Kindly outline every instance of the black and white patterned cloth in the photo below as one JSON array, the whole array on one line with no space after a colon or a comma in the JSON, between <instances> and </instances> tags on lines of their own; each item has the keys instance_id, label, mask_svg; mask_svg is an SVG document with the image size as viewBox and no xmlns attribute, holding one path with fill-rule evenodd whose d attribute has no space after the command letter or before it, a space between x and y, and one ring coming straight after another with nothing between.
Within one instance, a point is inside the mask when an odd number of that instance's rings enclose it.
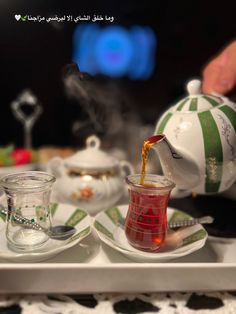
<instances>
[{"instance_id":1,"label":"black and white patterned cloth","mask_svg":"<svg viewBox=\"0 0 236 314\"><path fill-rule=\"evenodd\" d=\"M192 313L203 314L211 313L218 314L232 314L236 313L236 292L216 292L202 293L178 292L174 293L128 294L100 294L58 295L34 295L0 296L0 313L9 314L99 314L148 314L152 313L167 314L188 314Z\"/></svg>"}]
</instances>

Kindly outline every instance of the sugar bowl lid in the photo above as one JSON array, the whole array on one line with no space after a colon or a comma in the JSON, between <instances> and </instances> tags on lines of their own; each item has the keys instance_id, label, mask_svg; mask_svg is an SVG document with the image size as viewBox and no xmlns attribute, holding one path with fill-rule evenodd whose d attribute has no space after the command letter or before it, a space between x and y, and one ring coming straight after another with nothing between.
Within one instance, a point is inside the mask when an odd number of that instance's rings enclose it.
<instances>
[{"instance_id":1,"label":"sugar bowl lid","mask_svg":"<svg viewBox=\"0 0 236 314\"><path fill-rule=\"evenodd\" d=\"M223 97L216 95L203 94L201 90L201 81L196 79L195 80L191 80L187 85L188 96L181 100L174 106L174 110L177 112L200 112L208 110L213 108L224 103L224 101Z\"/></svg>"},{"instance_id":2,"label":"sugar bowl lid","mask_svg":"<svg viewBox=\"0 0 236 314\"><path fill-rule=\"evenodd\" d=\"M86 148L82 150L79 151L65 160L65 165L68 167L91 170L101 170L113 168L117 166L118 166L119 162L117 159L100 149L101 142L99 138L95 135L90 135L86 140Z\"/></svg>"}]
</instances>

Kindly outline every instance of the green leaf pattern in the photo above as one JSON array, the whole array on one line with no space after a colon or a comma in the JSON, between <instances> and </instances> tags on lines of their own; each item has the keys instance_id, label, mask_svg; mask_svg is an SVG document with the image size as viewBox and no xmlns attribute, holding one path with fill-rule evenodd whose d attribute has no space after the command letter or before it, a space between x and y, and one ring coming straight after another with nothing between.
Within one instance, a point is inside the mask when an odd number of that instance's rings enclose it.
<instances>
[{"instance_id":1,"label":"green leaf pattern","mask_svg":"<svg viewBox=\"0 0 236 314\"><path fill-rule=\"evenodd\" d=\"M114 240L113 234L107 229L99 222L96 220L94 224L94 225L97 230L105 235L111 239Z\"/></svg>"},{"instance_id":2,"label":"green leaf pattern","mask_svg":"<svg viewBox=\"0 0 236 314\"><path fill-rule=\"evenodd\" d=\"M207 232L205 230L201 229L199 230L194 233L183 239L183 243L182 246L183 246L194 243L195 242L203 239L207 236Z\"/></svg>"},{"instance_id":3,"label":"green leaf pattern","mask_svg":"<svg viewBox=\"0 0 236 314\"><path fill-rule=\"evenodd\" d=\"M82 219L87 216L86 212L80 209L76 209L75 211L67 221L65 224L70 226L74 226L73 227L77 225Z\"/></svg>"},{"instance_id":4,"label":"green leaf pattern","mask_svg":"<svg viewBox=\"0 0 236 314\"><path fill-rule=\"evenodd\" d=\"M106 215L110 218L112 222L116 225L120 223L122 219L122 216L118 208L116 207L112 208L110 208L105 211Z\"/></svg>"},{"instance_id":5,"label":"green leaf pattern","mask_svg":"<svg viewBox=\"0 0 236 314\"><path fill-rule=\"evenodd\" d=\"M70 238L68 242L71 242L77 240L79 238L81 238L89 234L91 228L89 227L91 226L88 227L81 231L77 233L73 236Z\"/></svg>"}]
</instances>

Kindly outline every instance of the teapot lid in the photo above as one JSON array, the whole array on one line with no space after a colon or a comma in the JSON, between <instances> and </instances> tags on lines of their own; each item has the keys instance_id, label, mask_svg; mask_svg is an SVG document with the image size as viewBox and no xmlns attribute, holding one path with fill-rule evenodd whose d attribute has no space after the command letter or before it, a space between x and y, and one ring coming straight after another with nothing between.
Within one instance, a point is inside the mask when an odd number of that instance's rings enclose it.
<instances>
[{"instance_id":1,"label":"teapot lid","mask_svg":"<svg viewBox=\"0 0 236 314\"><path fill-rule=\"evenodd\" d=\"M108 169L116 167L119 163L117 159L111 156L105 152L101 150L100 149L101 140L95 135L90 135L86 140L86 148L65 159L65 165L70 167L81 168L79 169L95 170Z\"/></svg>"},{"instance_id":2,"label":"teapot lid","mask_svg":"<svg viewBox=\"0 0 236 314\"><path fill-rule=\"evenodd\" d=\"M202 81L194 79L196 80L191 80L187 85L187 90L189 95L177 103L174 107L174 111L179 112L200 112L205 111L211 109L216 106L220 105L224 102L223 97L216 95L202 94L201 89L201 82Z\"/></svg>"}]
</instances>

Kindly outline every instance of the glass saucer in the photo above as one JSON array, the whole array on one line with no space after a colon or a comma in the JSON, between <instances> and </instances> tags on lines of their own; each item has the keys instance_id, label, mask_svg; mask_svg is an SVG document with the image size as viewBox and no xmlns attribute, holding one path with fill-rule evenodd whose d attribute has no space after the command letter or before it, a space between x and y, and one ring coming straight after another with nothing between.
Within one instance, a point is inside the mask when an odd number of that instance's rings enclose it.
<instances>
[{"instance_id":1,"label":"glass saucer","mask_svg":"<svg viewBox=\"0 0 236 314\"><path fill-rule=\"evenodd\" d=\"M203 247L206 241L208 234L201 224L197 224L197 225L185 228L181 228L175 231L171 230L168 231L165 242L158 252L152 253L142 251L135 248L130 245L126 237L122 223L126 216L128 209L128 205L122 205L105 210L96 215L93 225L100 239L109 246L125 255L131 259L140 262L161 262L166 261L187 255ZM167 218L169 222L192 217L185 213L176 209L168 207L167 210Z\"/></svg>"},{"instance_id":2,"label":"glass saucer","mask_svg":"<svg viewBox=\"0 0 236 314\"><path fill-rule=\"evenodd\" d=\"M50 239L42 246L36 250L31 252L15 252L9 249L6 238L5 233L5 226L6 228L5 220L6 216L0 213L0 259L7 260L13 262L38 262L46 260L58 254L63 251L68 249L80 242L84 238L90 234L91 230L91 218L87 212L72 205L59 203L51 203L51 209L52 219L53 225L60 225L64 224L73 226L76 228L76 232L73 236L66 240L62 241L58 240Z\"/></svg>"}]
</instances>

